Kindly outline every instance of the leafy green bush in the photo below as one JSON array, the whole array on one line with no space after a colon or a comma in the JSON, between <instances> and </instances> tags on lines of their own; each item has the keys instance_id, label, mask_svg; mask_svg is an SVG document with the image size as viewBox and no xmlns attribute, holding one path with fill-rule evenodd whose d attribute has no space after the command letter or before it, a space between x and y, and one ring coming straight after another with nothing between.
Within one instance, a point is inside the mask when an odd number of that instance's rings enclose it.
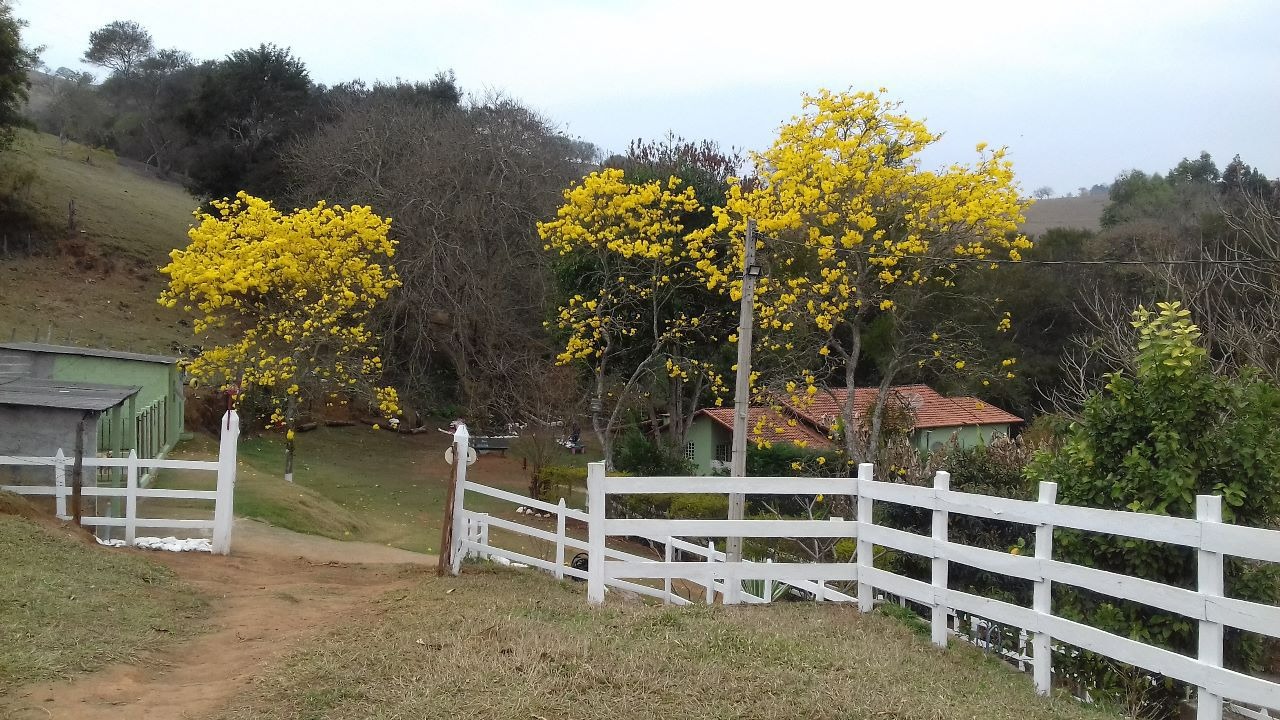
<instances>
[{"instance_id":1,"label":"leafy green bush","mask_svg":"<svg viewBox=\"0 0 1280 720\"><path fill-rule=\"evenodd\" d=\"M1104 390L1090 398L1059 454L1040 453L1027 471L1028 479L1058 482L1060 503L1192 518L1197 494L1222 495L1224 521L1242 525L1266 526L1274 523L1280 510L1280 484L1274 469L1280 465L1280 390L1249 374L1229 378L1213 374L1206 351L1198 343L1201 334L1178 303L1160 303L1158 314L1140 307L1132 321L1138 332L1135 376L1112 374ZM1061 530L1055 542L1055 556L1068 561L1181 587L1195 588L1197 574L1195 550L1183 547ZM1192 655L1196 651L1196 624L1186 617L1084 591L1055 587L1055 609L1062 615L1088 622L1110 632ZM1276 574L1256 564L1230 558L1226 564L1227 595L1272 604L1278 596ZM1065 672L1079 672L1093 681L1102 694L1121 692L1144 674L1083 652ZM1253 669L1260 663L1262 646L1257 636L1230 629L1226 633L1226 662L1235 668ZM1187 688L1165 681L1144 711L1152 717L1172 717Z\"/></svg>"},{"instance_id":2,"label":"leafy green bush","mask_svg":"<svg viewBox=\"0 0 1280 720\"><path fill-rule=\"evenodd\" d=\"M637 476L675 476L694 475L695 466L682 454L673 448L655 443L637 429L633 428L623 435L614 452L614 466L617 470Z\"/></svg>"},{"instance_id":3,"label":"leafy green bush","mask_svg":"<svg viewBox=\"0 0 1280 720\"><path fill-rule=\"evenodd\" d=\"M574 488L585 488L586 484L587 471L586 467L560 466L548 465L541 467L537 474L537 486L540 490L541 499L548 502L556 502L562 497L569 498Z\"/></svg>"},{"instance_id":4,"label":"leafy green bush","mask_svg":"<svg viewBox=\"0 0 1280 720\"><path fill-rule=\"evenodd\" d=\"M692 519L725 519L728 515L728 495L708 494L681 494L675 496L669 507L669 514L671 518Z\"/></svg>"}]
</instances>

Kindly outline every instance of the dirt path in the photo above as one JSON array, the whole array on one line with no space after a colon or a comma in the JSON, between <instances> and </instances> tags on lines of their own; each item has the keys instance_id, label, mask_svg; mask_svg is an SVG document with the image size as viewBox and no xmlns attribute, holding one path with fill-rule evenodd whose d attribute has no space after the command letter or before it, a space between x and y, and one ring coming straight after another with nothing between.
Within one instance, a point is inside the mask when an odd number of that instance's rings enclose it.
<instances>
[{"instance_id":1,"label":"dirt path","mask_svg":"<svg viewBox=\"0 0 1280 720\"><path fill-rule=\"evenodd\" d=\"M59 718L82 720L182 720L208 717L220 710L234 694L299 641L353 616L377 611L376 598L389 591L407 585L433 569L435 558L377 545L339 542L290 532L251 521L237 521L231 557L153 552L147 555L167 565L208 597L211 607L208 632L136 664L113 666L68 682L41 683L21 689L9 700L0 702L0 717L17 720Z\"/></svg>"}]
</instances>

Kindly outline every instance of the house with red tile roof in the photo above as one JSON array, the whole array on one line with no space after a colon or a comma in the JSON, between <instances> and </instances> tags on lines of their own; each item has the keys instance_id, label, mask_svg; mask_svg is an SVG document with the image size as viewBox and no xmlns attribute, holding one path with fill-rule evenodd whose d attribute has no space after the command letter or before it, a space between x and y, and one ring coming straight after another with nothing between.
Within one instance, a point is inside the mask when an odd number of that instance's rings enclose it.
<instances>
[{"instance_id":1,"label":"house with red tile roof","mask_svg":"<svg viewBox=\"0 0 1280 720\"><path fill-rule=\"evenodd\" d=\"M1009 434L1023 419L975 397L967 396L943 396L926 384L891 386L886 402L889 413L910 419L912 442L920 452L927 453L954 440L962 447L972 447ZM843 388L831 388L797 403L786 402L780 411L762 407L750 408L749 441L791 442L815 450L833 450L835 446L830 437L834 435L848 391ZM734 412L731 408L709 408L696 414L687 436L685 453L703 475L729 467ZM854 388L855 417L864 418L872 412L879 388Z\"/></svg>"}]
</instances>

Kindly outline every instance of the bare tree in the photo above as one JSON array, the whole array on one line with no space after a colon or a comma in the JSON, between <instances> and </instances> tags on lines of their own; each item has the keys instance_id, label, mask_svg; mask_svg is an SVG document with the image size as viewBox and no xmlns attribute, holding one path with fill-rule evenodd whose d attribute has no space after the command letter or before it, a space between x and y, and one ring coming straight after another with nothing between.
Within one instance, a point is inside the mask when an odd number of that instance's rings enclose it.
<instances>
[{"instance_id":1,"label":"bare tree","mask_svg":"<svg viewBox=\"0 0 1280 720\"><path fill-rule=\"evenodd\" d=\"M376 89L352 94L334 109L332 121L286 152L297 200L370 204L393 219L392 234L400 242L396 263L404 285L378 318L384 333L384 356L412 400L460 403L476 421L521 419L533 381L545 376L553 355L544 327L548 269L535 224L559 206L561 189L580 172L583 148L533 112L506 97L492 97L461 107L420 101Z\"/></svg>"}]
</instances>

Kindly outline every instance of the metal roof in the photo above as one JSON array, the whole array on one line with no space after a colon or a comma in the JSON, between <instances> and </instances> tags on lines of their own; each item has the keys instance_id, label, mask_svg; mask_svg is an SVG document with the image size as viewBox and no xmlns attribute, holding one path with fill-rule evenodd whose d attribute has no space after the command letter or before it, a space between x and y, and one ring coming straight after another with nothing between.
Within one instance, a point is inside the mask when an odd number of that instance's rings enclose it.
<instances>
[{"instance_id":1,"label":"metal roof","mask_svg":"<svg viewBox=\"0 0 1280 720\"><path fill-rule=\"evenodd\" d=\"M0 405L6 405L68 409L99 412L113 408L139 392L142 388L134 386L123 386L26 378L16 378L7 381L0 379Z\"/></svg>"},{"instance_id":2,"label":"metal roof","mask_svg":"<svg viewBox=\"0 0 1280 720\"><path fill-rule=\"evenodd\" d=\"M173 364L177 362L177 358L165 356L134 353L105 349L53 345L31 342L5 342L0 344L0 349L9 350L56 354L75 355L164 364Z\"/></svg>"}]
</instances>

